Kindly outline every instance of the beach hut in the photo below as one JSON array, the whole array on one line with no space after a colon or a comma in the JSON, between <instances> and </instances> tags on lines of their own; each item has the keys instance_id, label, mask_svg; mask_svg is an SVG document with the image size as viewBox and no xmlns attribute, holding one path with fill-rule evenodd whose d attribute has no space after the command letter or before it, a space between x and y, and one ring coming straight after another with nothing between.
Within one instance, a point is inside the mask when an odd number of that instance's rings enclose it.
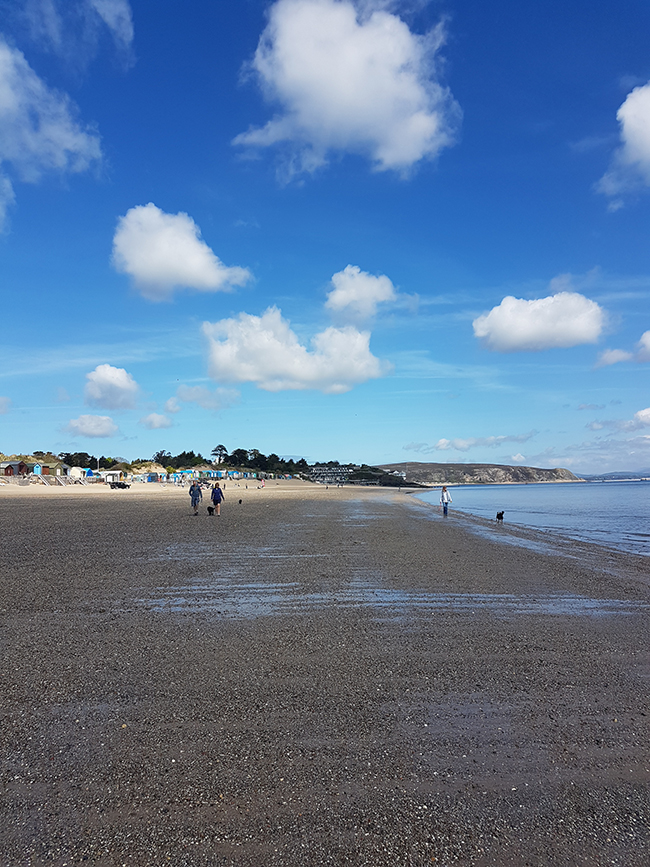
<instances>
[{"instance_id":1,"label":"beach hut","mask_svg":"<svg viewBox=\"0 0 650 867\"><path fill-rule=\"evenodd\" d=\"M0 463L0 473L6 476L13 476L24 475L29 471L28 466L24 461L20 460L21 461L8 461Z\"/></svg>"},{"instance_id":2,"label":"beach hut","mask_svg":"<svg viewBox=\"0 0 650 867\"><path fill-rule=\"evenodd\" d=\"M75 467L70 467L69 474L72 478L82 479L92 475L92 469L88 468Z\"/></svg>"},{"instance_id":3,"label":"beach hut","mask_svg":"<svg viewBox=\"0 0 650 867\"><path fill-rule=\"evenodd\" d=\"M120 470L110 470L106 471L101 471L100 474L105 483L113 483L117 482L122 481L126 478L126 474Z\"/></svg>"}]
</instances>

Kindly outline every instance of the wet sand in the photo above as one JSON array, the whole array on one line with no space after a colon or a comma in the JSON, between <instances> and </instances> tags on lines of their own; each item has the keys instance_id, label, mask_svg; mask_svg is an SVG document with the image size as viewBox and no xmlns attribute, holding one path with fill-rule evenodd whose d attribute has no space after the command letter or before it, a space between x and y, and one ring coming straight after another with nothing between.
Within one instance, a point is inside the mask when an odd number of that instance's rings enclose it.
<instances>
[{"instance_id":1,"label":"wet sand","mask_svg":"<svg viewBox=\"0 0 650 867\"><path fill-rule=\"evenodd\" d=\"M650 577L650 561L449 514L450 518L404 494L374 489L336 489L297 483L270 484L263 490L228 485L221 518L191 517L187 490L145 485L127 490L0 488L3 546L0 575L3 781L0 793L0 864L13 865L312 865L617 865L635 867L648 864L650 789Z\"/></svg>"}]
</instances>

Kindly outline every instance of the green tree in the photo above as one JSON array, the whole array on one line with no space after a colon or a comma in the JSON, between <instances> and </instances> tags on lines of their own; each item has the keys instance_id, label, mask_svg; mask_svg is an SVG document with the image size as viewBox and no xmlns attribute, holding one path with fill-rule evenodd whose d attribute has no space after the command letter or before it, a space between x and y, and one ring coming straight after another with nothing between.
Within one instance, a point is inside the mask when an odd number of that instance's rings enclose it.
<instances>
[{"instance_id":1,"label":"green tree","mask_svg":"<svg viewBox=\"0 0 650 867\"><path fill-rule=\"evenodd\" d=\"M97 459L96 457L85 452L80 452L78 453L60 453L58 456L60 460L72 467L79 467L96 469L97 465Z\"/></svg>"},{"instance_id":2,"label":"green tree","mask_svg":"<svg viewBox=\"0 0 650 867\"><path fill-rule=\"evenodd\" d=\"M216 460L217 464L225 463L228 456L228 452L223 444L219 444L212 450L211 454Z\"/></svg>"},{"instance_id":3,"label":"green tree","mask_svg":"<svg viewBox=\"0 0 650 867\"><path fill-rule=\"evenodd\" d=\"M247 464L248 458L248 450L244 449L236 449L230 454L228 462L231 466L243 466Z\"/></svg>"},{"instance_id":4,"label":"green tree","mask_svg":"<svg viewBox=\"0 0 650 867\"><path fill-rule=\"evenodd\" d=\"M256 469L263 471L267 470L268 464L267 457L257 449L253 449L248 451L248 465Z\"/></svg>"}]
</instances>

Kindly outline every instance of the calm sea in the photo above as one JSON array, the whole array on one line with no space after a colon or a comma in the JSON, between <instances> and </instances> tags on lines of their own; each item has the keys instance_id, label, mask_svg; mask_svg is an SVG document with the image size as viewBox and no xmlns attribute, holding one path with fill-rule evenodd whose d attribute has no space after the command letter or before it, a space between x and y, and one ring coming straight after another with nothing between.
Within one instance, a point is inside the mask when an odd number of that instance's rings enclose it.
<instances>
[{"instance_id":1,"label":"calm sea","mask_svg":"<svg viewBox=\"0 0 650 867\"><path fill-rule=\"evenodd\" d=\"M450 508L485 518L494 519L497 511L505 511L505 522L545 530L554 530L572 538L600 544L630 553L650 555L650 482L644 481L512 485L466 485L449 488L453 501ZM439 503L440 493L440 489L417 496L429 503Z\"/></svg>"}]
</instances>

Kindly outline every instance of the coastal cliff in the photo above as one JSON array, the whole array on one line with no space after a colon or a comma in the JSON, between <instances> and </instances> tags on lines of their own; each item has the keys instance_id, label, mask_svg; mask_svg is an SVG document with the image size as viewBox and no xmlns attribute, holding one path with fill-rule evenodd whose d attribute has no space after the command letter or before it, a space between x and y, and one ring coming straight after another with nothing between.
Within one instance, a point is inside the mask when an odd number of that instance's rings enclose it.
<instances>
[{"instance_id":1,"label":"coastal cliff","mask_svg":"<svg viewBox=\"0 0 650 867\"><path fill-rule=\"evenodd\" d=\"M583 481L568 470L563 468L545 469L521 466L482 464L404 462L384 465L380 468L390 473L406 473L406 482L415 482L426 485L447 484L497 484Z\"/></svg>"}]
</instances>

